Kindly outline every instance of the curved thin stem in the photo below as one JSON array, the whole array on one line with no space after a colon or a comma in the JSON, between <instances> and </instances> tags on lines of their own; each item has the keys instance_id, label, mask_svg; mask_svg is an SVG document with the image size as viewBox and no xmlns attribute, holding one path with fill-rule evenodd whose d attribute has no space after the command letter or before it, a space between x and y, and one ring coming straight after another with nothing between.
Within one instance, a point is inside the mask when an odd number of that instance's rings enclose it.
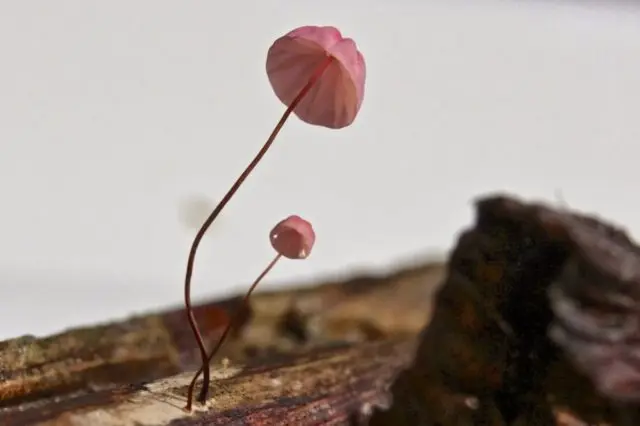
<instances>
[{"instance_id":1,"label":"curved thin stem","mask_svg":"<svg viewBox=\"0 0 640 426\"><path fill-rule=\"evenodd\" d=\"M204 374L202 395L206 398L210 380L210 371L208 358L203 338L196 321L192 308L190 296L191 280L197 248L208 229L239 188L270 148L279 132L290 115L304 97L321 77L324 72L332 62L333 57L328 56L314 72L307 83L300 91L291 103L277 124L266 142L248 166L234 183L216 207L205 221L197 233L191 246L187 262L184 290L185 306L190 327L195 337L200 353L202 361L202 370ZM185 410L192 411L193 389L190 389Z\"/></svg>"},{"instance_id":2,"label":"curved thin stem","mask_svg":"<svg viewBox=\"0 0 640 426\"><path fill-rule=\"evenodd\" d=\"M257 286L262 280L272 269L282 256L281 254L277 254L273 259L256 279L245 295L241 303L241 307L236 311L236 315L230 320L223 332L219 338L216 345L208 356L207 363L210 363L214 356L219 350L233 328L241 319L242 312L248 305L249 298ZM194 388L197 380L203 370L202 366L195 374L189 386L189 393L192 394ZM203 386L198 397L199 402L204 403L206 400L208 388Z\"/></svg>"}]
</instances>

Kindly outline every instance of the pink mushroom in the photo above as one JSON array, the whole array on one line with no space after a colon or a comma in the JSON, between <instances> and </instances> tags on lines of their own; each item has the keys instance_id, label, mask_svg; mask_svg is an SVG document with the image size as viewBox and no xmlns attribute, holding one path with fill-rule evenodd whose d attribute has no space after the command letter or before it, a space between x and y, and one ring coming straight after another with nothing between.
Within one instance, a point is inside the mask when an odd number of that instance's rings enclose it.
<instances>
[{"instance_id":1,"label":"pink mushroom","mask_svg":"<svg viewBox=\"0 0 640 426\"><path fill-rule=\"evenodd\" d=\"M338 29L331 27L306 26L294 30L274 42L267 55L266 67L269 80L277 97L302 120L307 123L336 129L346 127L353 122L360 109L364 96L366 68L363 56L358 50L353 39L343 37ZM323 76L313 85L310 80L317 77ZM304 94L305 83L310 86ZM331 104L332 108L318 107Z\"/></svg>"},{"instance_id":2,"label":"pink mushroom","mask_svg":"<svg viewBox=\"0 0 640 426\"><path fill-rule=\"evenodd\" d=\"M305 122L330 128L343 128L354 121L363 100L366 70L363 57L351 39L343 38L339 31L333 27L304 26L292 31L276 41L269 50L267 57L267 74L276 94L288 107L261 149L224 196L198 231L191 246L186 267L184 290L185 306L189 323L196 340L202 360L204 376L202 389L208 389L210 377L207 353L202 336L193 313L190 297L191 280L197 249L205 233L269 149L292 111ZM198 396L201 403L205 402L206 390ZM192 401L190 395L185 409L191 410Z\"/></svg>"},{"instance_id":3,"label":"pink mushroom","mask_svg":"<svg viewBox=\"0 0 640 426\"><path fill-rule=\"evenodd\" d=\"M315 233L310 223L298 216L292 215L277 224L270 233L270 240L273 247L280 255L292 259L305 259L309 254L315 242Z\"/></svg>"},{"instance_id":4,"label":"pink mushroom","mask_svg":"<svg viewBox=\"0 0 640 426\"><path fill-rule=\"evenodd\" d=\"M257 286L282 257L293 259L306 259L310 254L315 242L315 233L311 224L307 221L296 215L292 215L281 221L274 227L270 233L270 240L274 249L278 253L256 279L250 287L243 299L242 303L245 308L251 295ZM234 317L229 322L217 342L211 353L207 356L206 365L208 365L219 350L233 327L240 318L239 317L243 310L241 308ZM190 384L188 391L188 403L192 400L194 388L198 378L205 368L201 367L196 373ZM203 385L198 400L206 400L208 388Z\"/></svg>"}]
</instances>

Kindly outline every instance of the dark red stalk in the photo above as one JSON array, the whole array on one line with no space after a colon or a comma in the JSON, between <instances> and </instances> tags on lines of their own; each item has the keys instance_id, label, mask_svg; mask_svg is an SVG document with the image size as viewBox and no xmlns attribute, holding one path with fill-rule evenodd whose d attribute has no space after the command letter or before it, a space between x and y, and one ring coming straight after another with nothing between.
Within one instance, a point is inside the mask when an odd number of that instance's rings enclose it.
<instances>
[{"instance_id":1,"label":"dark red stalk","mask_svg":"<svg viewBox=\"0 0 640 426\"><path fill-rule=\"evenodd\" d=\"M314 72L307 83L300 91L291 103L277 124L266 142L252 161L235 182L200 228L192 243L187 262L184 291L185 303L189 324L195 337L200 353L202 361L201 370L204 374L202 390L198 399L201 403L205 402L210 382L210 375L209 360L202 335L197 324L192 308L190 297L191 280L197 248L208 229L239 188L270 148L279 132L288 118L300 102L321 77L324 72L333 61L333 57L328 56ZM194 387L190 386L185 410L191 411ZM194 379L193 385L200 372L199 370Z\"/></svg>"},{"instance_id":2,"label":"dark red stalk","mask_svg":"<svg viewBox=\"0 0 640 426\"><path fill-rule=\"evenodd\" d=\"M242 301L242 306L236 311L236 315L232 317L218 340L216 345L208 356L207 363L208 365L219 350L230 332L236 324L240 321L243 311L248 305L249 299L254 290L261 281L271 270L282 256L281 254L277 254L274 258L257 278L246 293ZM203 370L202 366L195 374L189 386L188 394L192 396L197 379ZM204 403L206 400L208 388L203 386L198 397L199 402Z\"/></svg>"}]
</instances>

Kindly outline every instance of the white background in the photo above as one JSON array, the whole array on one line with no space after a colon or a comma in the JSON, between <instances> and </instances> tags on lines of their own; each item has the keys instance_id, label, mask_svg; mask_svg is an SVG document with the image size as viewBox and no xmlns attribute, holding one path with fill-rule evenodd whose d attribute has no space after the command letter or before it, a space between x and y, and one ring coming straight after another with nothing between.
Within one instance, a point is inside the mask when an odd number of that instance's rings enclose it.
<instances>
[{"instance_id":1,"label":"white background","mask_svg":"<svg viewBox=\"0 0 640 426\"><path fill-rule=\"evenodd\" d=\"M640 134L640 6L638 2L530 1L326 0L322 2L271 0L233 2L148 0L134 1L1 1L0 7L0 338L29 333L51 333L73 325L103 321L182 302L183 265L197 225L257 151L284 110L269 86L264 69L265 53L274 39L300 24L333 24L357 41L369 65L366 94L361 113L352 127L336 132L291 120L265 159L238 194L204 242L196 264L194 298L243 290L273 255L267 236L273 223L295 212L313 221L319 237L309 260L281 262L264 286L337 275L364 268L382 270L416 256L447 253L460 230L471 222L473 197L500 189L556 203L558 192L570 206L599 213L640 234L640 203L637 190Z\"/></svg>"}]
</instances>

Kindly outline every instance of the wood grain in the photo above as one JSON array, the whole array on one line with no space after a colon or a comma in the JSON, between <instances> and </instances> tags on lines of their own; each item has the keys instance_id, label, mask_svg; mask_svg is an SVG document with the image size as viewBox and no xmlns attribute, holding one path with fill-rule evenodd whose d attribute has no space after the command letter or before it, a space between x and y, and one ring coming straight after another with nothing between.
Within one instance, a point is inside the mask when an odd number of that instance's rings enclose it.
<instances>
[{"instance_id":1,"label":"wood grain","mask_svg":"<svg viewBox=\"0 0 640 426\"><path fill-rule=\"evenodd\" d=\"M188 328L185 314L181 308L131 318L120 322L75 329L53 336L39 339L27 336L0 343L0 420L9 413L39 411L38 404L50 404L47 409L86 399L93 401L110 401L126 389L135 389L138 383L149 382L193 370L198 366L197 349ZM405 267L388 274L359 274L343 280L326 281L304 287L272 292L257 293L253 298L239 330L233 334L214 364L227 357L235 364L250 362L267 364L277 357L288 354L313 353L314 349L340 344L380 341L388 338L413 338L428 319L431 311L432 295L442 279L444 269L442 264L429 261ZM216 337L228 320L231 310L238 308L239 296L226 300L203 303L197 307L196 314L209 342ZM73 394L75 399L64 399Z\"/></svg>"},{"instance_id":2,"label":"wood grain","mask_svg":"<svg viewBox=\"0 0 640 426\"><path fill-rule=\"evenodd\" d=\"M291 355L246 366L230 366L214 369L213 391L206 407L196 406L195 412L187 413L182 408L186 401L186 390L193 374L184 373L149 383L98 391L73 393L53 400L43 400L5 410L2 424L8 426L30 424L49 426L93 425L102 426L182 425L186 426L203 425L294 425L307 426L320 424L337 425L348 425L355 421L364 421L374 408L388 406L388 388L394 375L410 362L415 341L409 340L386 340L313 351L305 354Z\"/></svg>"}]
</instances>

